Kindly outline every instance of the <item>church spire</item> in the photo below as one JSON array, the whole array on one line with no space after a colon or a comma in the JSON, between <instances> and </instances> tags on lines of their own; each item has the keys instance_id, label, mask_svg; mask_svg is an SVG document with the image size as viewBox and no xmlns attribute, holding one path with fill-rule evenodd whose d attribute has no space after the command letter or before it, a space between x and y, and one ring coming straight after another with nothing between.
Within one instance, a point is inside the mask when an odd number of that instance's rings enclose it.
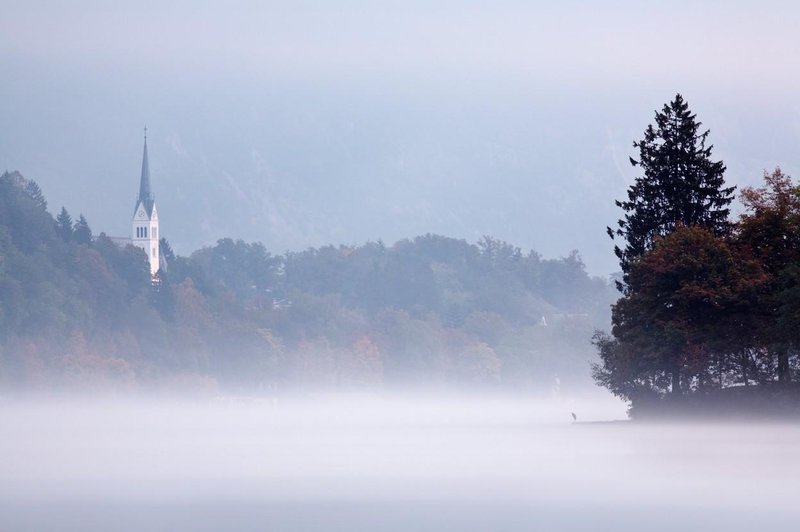
<instances>
[{"instance_id":1,"label":"church spire","mask_svg":"<svg viewBox=\"0 0 800 532\"><path fill-rule=\"evenodd\" d=\"M152 215L152 213L154 202L154 197L151 189L150 176L147 147L147 129L145 126L144 131L144 144L142 165L139 194L137 204L142 203L147 211L148 216Z\"/></svg>"},{"instance_id":2,"label":"church spire","mask_svg":"<svg viewBox=\"0 0 800 532\"><path fill-rule=\"evenodd\" d=\"M139 193L132 221L132 229L130 242L144 251L149 262L151 275L155 276L161 266L161 260L159 240L159 222L153 194L151 188L147 144L147 128L145 128L143 154Z\"/></svg>"}]
</instances>

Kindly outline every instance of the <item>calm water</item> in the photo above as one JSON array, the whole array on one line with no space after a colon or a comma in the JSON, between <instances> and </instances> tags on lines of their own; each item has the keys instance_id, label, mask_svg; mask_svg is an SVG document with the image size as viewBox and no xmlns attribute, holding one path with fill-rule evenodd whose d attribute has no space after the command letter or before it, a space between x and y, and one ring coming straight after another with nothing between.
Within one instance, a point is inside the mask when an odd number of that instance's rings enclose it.
<instances>
[{"instance_id":1,"label":"calm water","mask_svg":"<svg viewBox=\"0 0 800 532\"><path fill-rule=\"evenodd\" d=\"M315 531L520 530L751 530L793 525L800 516L796 499L800 489L800 427L775 425L699 425L639 426L625 423L571 424L570 410L583 419L623 418L625 407L608 400L534 402L521 399L461 399L392 400L363 397L319 397L310 402L216 402L200 404L169 402L78 404L0 404L0 530L127 531L199 531L282 530Z\"/></svg>"}]
</instances>

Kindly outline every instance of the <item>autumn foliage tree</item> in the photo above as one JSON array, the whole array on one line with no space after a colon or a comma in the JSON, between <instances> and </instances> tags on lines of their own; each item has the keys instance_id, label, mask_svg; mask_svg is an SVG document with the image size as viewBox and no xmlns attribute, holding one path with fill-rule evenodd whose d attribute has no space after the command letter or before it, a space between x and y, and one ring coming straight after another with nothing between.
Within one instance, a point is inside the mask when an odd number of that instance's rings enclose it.
<instances>
[{"instance_id":1,"label":"autumn foliage tree","mask_svg":"<svg viewBox=\"0 0 800 532\"><path fill-rule=\"evenodd\" d=\"M794 310L798 305L795 295L798 284L796 275L800 264L800 189L777 167L772 173L765 172L763 187L745 187L740 194L745 210L737 227L739 245L761 263L768 277L768 287L760 301L758 312L760 318L757 330L761 343L775 359L778 379L782 381L790 381L790 352L800 339L796 329L800 322L793 320Z\"/></svg>"},{"instance_id":2,"label":"autumn foliage tree","mask_svg":"<svg viewBox=\"0 0 800 532\"><path fill-rule=\"evenodd\" d=\"M765 277L758 263L739 254L729 243L701 227L678 227L674 232L656 241L654 249L632 264L629 274L629 293L614 305L612 311L612 333L617 342L615 350L600 342L600 351L609 372L624 362L613 357L630 358L632 353L639 358L637 369L625 377L633 380L644 379L656 390L679 395L687 391L725 386L741 379L740 368L732 368L728 355L746 347L746 339L754 324L752 318ZM595 373L602 377L603 368L598 368ZM630 373L630 361L625 363Z\"/></svg>"}]
</instances>

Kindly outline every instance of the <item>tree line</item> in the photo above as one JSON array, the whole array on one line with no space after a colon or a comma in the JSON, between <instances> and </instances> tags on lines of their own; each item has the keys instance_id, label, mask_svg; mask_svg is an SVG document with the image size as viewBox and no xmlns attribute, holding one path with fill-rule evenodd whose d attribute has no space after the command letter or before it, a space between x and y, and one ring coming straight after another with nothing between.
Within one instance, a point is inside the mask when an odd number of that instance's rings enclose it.
<instances>
[{"instance_id":1,"label":"tree line","mask_svg":"<svg viewBox=\"0 0 800 532\"><path fill-rule=\"evenodd\" d=\"M592 330L609 322L608 310L616 292L606 280L589 276L577 252L561 259L548 259L488 236L476 243L430 234L387 245L379 241L356 245L329 246L273 255L261 244L226 238L186 256L177 256L163 238L160 247L169 267L152 280L144 252L132 246L120 247L104 234L94 235L84 215L74 219L64 207L54 219L37 184L14 171L0 175L0 384L3 390L137 390L158 389L232 393L322 389L338 390L371 389L395 386L462 386L550 393L557 386L574 386L588 380Z\"/></svg>"},{"instance_id":2,"label":"tree line","mask_svg":"<svg viewBox=\"0 0 800 532\"><path fill-rule=\"evenodd\" d=\"M607 232L614 239L623 277L617 284L622 296L612 307L612 333L597 332L593 340L602 361L594 366L595 381L633 404L633 412L646 412L684 404L700 407L714 402L749 407L737 398L763 398L771 393L780 408L797 409L799 402L792 393L800 364L800 187L779 168L764 173L762 185L740 190L741 214L733 218L729 209L735 198L735 187L725 185L723 161L714 161L708 134L680 94L655 115L642 140L633 144L640 156L630 162L642 171L628 190L627 198L616 202L625 215ZM776 399L775 390L783 390Z\"/></svg>"}]
</instances>

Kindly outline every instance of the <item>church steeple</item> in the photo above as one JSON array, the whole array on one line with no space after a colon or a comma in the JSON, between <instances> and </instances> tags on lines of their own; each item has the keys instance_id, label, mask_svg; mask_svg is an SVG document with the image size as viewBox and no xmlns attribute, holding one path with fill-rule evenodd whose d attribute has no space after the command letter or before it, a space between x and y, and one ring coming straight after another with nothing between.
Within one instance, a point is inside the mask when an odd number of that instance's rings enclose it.
<instances>
[{"instance_id":1,"label":"church steeple","mask_svg":"<svg viewBox=\"0 0 800 532\"><path fill-rule=\"evenodd\" d=\"M144 131L144 144L142 165L140 182L139 195L137 202L137 208L140 202L145 206L148 216L152 215L154 200L151 188L149 167L147 145L147 129L145 126Z\"/></svg>"},{"instance_id":2,"label":"church steeple","mask_svg":"<svg viewBox=\"0 0 800 532\"><path fill-rule=\"evenodd\" d=\"M145 127L144 145L139 193L134 212L132 223L131 243L140 248L146 253L150 266L151 274L155 275L161 265L159 243L159 226L158 215L153 194L151 188L146 131Z\"/></svg>"}]
</instances>

